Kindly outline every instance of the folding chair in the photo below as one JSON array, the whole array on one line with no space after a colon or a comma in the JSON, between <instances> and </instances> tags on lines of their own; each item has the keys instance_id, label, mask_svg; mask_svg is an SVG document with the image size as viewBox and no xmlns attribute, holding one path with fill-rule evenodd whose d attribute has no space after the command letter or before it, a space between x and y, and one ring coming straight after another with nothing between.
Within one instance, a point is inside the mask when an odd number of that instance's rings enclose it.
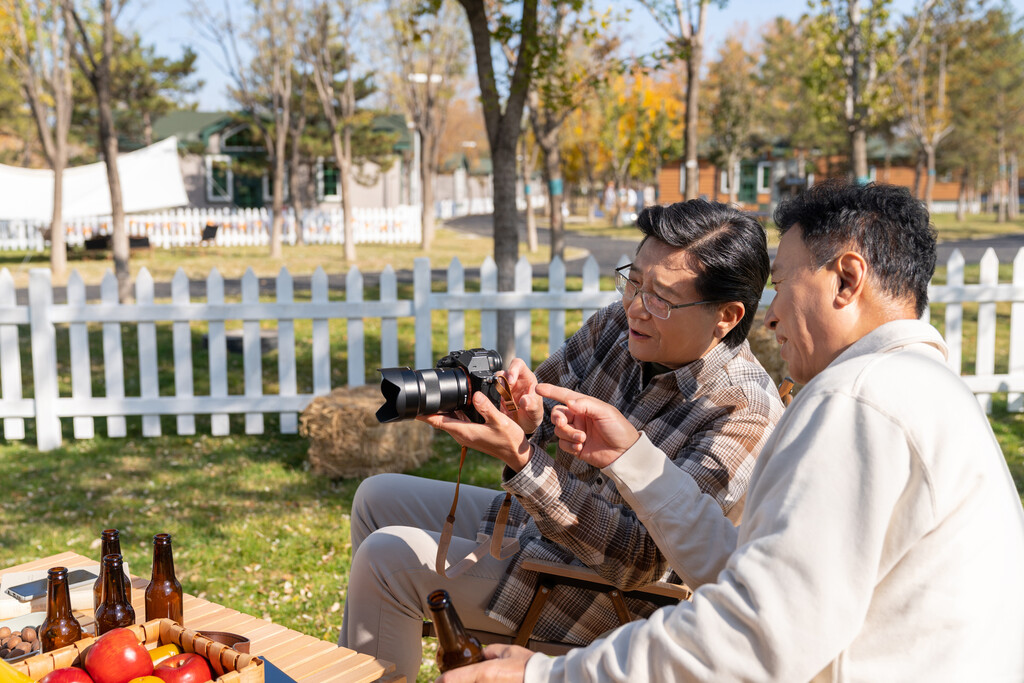
<instances>
[{"instance_id":1,"label":"folding chair","mask_svg":"<svg viewBox=\"0 0 1024 683\"><path fill-rule=\"evenodd\" d=\"M206 245L207 243L211 243L215 241L220 224L214 223L210 223L205 225L202 232L200 240L200 245Z\"/></svg>"},{"instance_id":2,"label":"folding chair","mask_svg":"<svg viewBox=\"0 0 1024 683\"><path fill-rule=\"evenodd\" d=\"M562 654L580 645L563 642L548 641L532 638L532 632L551 593L558 584L584 588L608 595L612 602L620 625L636 619L629 611L624 598L634 598L653 603L659 606L666 606L690 599L692 592L684 585L659 580L635 590L622 591L591 568L537 559L527 559L522 562L522 569L539 573L538 584L526 615L515 636L508 636L491 632L470 630L482 643L501 643L521 645L533 651L554 655ZM424 621L423 636L434 636L433 623Z\"/></svg>"}]
</instances>

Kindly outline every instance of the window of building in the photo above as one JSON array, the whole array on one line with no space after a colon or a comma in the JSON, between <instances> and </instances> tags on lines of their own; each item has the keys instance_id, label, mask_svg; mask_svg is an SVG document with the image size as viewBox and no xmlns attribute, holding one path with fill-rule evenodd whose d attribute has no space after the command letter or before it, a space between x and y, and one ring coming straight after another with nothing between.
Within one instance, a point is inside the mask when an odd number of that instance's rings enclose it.
<instances>
[{"instance_id":1,"label":"window of building","mask_svg":"<svg viewBox=\"0 0 1024 683\"><path fill-rule=\"evenodd\" d=\"M233 202L233 176L230 157L223 155L210 155L205 157L206 175L206 199L210 202Z\"/></svg>"},{"instance_id":2,"label":"window of building","mask_svg":"<svg viewBox=\"0 0 1024 683\"><path fill-rule=\"evenodd\" d=\"M770 194L772 190L772 180L773 162L759 162L757 170L757 194Z\"/></svg>"},{"instance_id":3,"label":"window of building","mask_svg":"<svg viewBox=\"0 0 1024 683\"><path fill-rule=\"evenodd\" d=\"M221 150L242 151L260 150L264 148L260 143L252 126L248 124L240 124L225 130L222 136Z\"/></svg>"},{"instance_id":4,"label":"window of building","mask_svg":"<svg viewBox=\"0 0 1024 683\"><path fill-rule=\"evenodd\" d=\"M329 202L340 201L339 179L339 175L337 167L333 161L321 158L317 164L317 195L319 200Z\"/></svg>"},{"instance_id":5,"label":"window of building","mask_svg":"<svg viewBox=\"0 0 1024 683\"><path fill-rule=\"evenodd\" d=\"M740 168L737 193L737 200L742 203L747 204L757 203L758 165L752 161L745 161L740 163Z\"/></svg>"}]
</instances>

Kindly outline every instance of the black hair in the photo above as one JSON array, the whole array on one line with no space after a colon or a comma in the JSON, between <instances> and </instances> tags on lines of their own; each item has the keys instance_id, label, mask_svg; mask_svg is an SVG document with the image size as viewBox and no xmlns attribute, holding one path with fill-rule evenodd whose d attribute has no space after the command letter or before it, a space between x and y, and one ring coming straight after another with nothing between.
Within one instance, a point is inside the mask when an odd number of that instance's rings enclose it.
<instances>
[{"instance_id":1,"label":"black hair","mask_svg":"<svg viewBox=\"0 0 1024 683\"><path fill-rule=\"evenodd\" d=\"M696 274L695 289L700 299L715 302L741 301L745 309L743 318L722 340L732 349L746 340L752 326L770 270L766 234L762 225L751 215L726 204L696 199L664 206L650 206L641 211L636 222L645 239L653 237L671 246L683 249L691 257Z\"/></svg>"},{"instance_id":2,"label":"black hair","mask_svg":"<svg viewBox=\"0 0 1024 683\"><path fill-rule=\"evenodd\" d=\"M927 287L933 275L936 261L936 231L930 223L929 212L921 201L914 199L907 188L882 184L855 185L845 181L828 181L778 205L773 218L782 235L794 226L798 226L804 243L820 268L837 258L843 250L854 248L865 258L875 281L882 290L894 298L913 302L917 316L923 315L928 303Z\"/></svg>"}]
</instances>

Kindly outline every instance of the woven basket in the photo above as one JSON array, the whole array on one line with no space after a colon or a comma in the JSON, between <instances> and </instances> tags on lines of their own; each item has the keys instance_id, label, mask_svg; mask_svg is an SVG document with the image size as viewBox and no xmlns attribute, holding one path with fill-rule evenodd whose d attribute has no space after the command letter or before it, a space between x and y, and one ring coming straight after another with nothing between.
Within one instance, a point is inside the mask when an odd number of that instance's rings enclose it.
<instances>
[{"instance_id":1,"label":"woven basket","mask_svg":"<svg viewBox=\"0 0 1024 683\"><path fill-rule=\"evenodd\" d=\"M264 670L262 660L213 641L168 619L158 619L128 627L148 650L163 645L173 643L179 646L183 652L196 653L206 658L217 676L216 683L264 683ZM98 639L87 637L71 645L26 659L11 665L37 681L55 669L81 665L84 652Z\"/></svg>"}]
</instances>

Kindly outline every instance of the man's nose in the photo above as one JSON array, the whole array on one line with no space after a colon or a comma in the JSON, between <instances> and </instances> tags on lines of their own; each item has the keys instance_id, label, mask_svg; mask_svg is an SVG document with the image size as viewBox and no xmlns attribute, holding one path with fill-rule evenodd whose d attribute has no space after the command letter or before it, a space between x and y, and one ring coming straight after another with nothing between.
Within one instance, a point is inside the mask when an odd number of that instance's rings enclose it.
<instances>
[{"instance_id":1,"label":"man's nose","mask_svg":"<svg viewBox=\"0 0 1024 683\"><path fill-rule=\"evenodd\" d=\"M637 292L636 294L626 307L627 314L633 318L649 317L650 315L642 301L643 297L641 293Z\"/></svg>"},{"instance_id":2,"label":"man's nose","mask_svg":"<svg viewBox=\"0 0 1024 683\"><path fill-rule=\"evenodd\" d=\"M765 315L764 322L764 326L771 331L775 330L778 322L778 318L775 314L774 308L775 300L774 297L771 303L770 303Z\"/></svg>"}]
</instances>

